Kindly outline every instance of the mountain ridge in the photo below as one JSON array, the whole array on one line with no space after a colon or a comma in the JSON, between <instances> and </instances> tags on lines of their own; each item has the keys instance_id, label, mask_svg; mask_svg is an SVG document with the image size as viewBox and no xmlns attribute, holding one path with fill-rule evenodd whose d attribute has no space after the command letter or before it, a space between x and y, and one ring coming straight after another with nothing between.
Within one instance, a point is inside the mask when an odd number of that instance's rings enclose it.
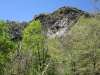
<instances>
[{"instance_id":1,"label":"mountain ridge","mask_svg":"<svg viewBox=\"0 0 100 75\"><path fill-rule=\"evenodd\" d=\"M36 15L35 15L33 20L40 20L41 24L42 23L45 33L46 31L46 36L49 37L53 37L58 36L62 37L63 34L67 32L70 26L71 22L74 22L74 24L77 23L78 18L83 15L86 17L90 17L90 14L82 10L78 9L74 7L68 6L64 6L60 8L59 8L52 13L44 13ZM15 39L22 40L22 36L24 28L26 28L28 26L31 21L30 20L30 22L24 22L20 23L13 21L9 21L8 19L5 24L9 27L10 31L10 35L12 40L17 40Z\"/></svg>"}]
</instances>

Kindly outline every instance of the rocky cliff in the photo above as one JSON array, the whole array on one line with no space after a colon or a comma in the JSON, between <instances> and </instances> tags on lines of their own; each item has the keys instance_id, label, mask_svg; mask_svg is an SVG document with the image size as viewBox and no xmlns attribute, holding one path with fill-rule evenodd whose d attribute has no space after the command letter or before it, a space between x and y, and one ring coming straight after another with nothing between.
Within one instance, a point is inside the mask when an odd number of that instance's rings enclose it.
<instances>
[{"instance_id":1,"label":"rocky cliff","mask_svg":"<svg viewBox=\"0 0 100 75\"><path fill-rule=\"evenodd\" d=\"M65 34L68 30L70 26L71 21L72 22L76 23L79 17L83 15L86 17L89 17L90 16L89 13L86 12L81 10L74 7L71 7L65 6L63 7L62 7L52 13L40 14L35 16L33 20L35 20L39 19L44 27L44 29L47 33L47 36L50 37L60 36L60 37L64 35L64 32Z\"/></svg>"},{"instance_id":2,"label":"rocky cliff","mask_svg":"<svg viewBox=\"0 0 100 75\"><path fill-rule=\"evenodd\" d=\"M74 7L71 7L65 6L63 7L62 7L58 9L52 13L44 13L36 15L35 16L33 20L40 20L44 28L45 33L46 31L46 36L49 37L54 37L56 36L63 37L66 32L67 34L67 32L71 26L70 26L72 22L75 24L80 16L84 15L86 17L90 17L90 14L86 12L81 10ZM8 27L9 27L10 31L10 35L13 41L14 40L18 39L21 40L22 38L22 34L25 27L27 27L31 21L29 22L23 22L21 23L13 21L7 21L5 22Z\"/></svg>"}]
</instances>

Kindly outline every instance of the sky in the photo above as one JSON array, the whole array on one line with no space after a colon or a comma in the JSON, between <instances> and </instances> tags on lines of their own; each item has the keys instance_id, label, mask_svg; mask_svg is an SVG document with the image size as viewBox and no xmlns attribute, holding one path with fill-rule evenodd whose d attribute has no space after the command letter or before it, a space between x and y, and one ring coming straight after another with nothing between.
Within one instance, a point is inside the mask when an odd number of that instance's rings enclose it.
<instances>
[{"instance_id":1,"label":"sky","mask_svg":"<svg viewBox=\"0 0 100 75\"><path fill-rule=\"evenodd\" d=\"M7 20L20 22L27 21L25 22L31 21L34 17L36 15L42 13L51 13L58 9L59 8L64 6L68 6L77 7L79 9L83 10L87 12L92 12L92 7L93 5L92 0L0 0L0 20L4 20L5 21Z\"/></svg>"}]
</instances>

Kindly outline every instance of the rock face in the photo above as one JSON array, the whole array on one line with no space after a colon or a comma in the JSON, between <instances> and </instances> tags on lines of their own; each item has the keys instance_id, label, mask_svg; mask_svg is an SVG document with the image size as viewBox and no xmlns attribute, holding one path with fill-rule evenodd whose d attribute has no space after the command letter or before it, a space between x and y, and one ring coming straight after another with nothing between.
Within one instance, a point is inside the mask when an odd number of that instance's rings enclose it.
<instances>
[{"instance_id":1,"label":"rock face","mask_svg":"<svg viewBox=\"0 0 100 75\"><path fill-rule=\"evenodd\" d=\"M24 22L20 23L19 22L11 21L7 20L5 23L5 25L9 28L10 32L9 31L11 39L11 40L15 41L19 41L22 40L22 35L24 28L26 28L27 27L29 23L28 22Z\"/></svg>"},{"instance_id":2,"label":"rock face","mask_svg":"<svg viewBox=\"0 0 100 75\"><path fill-rule=\"evenodd\" d=\"M66 7L62 7L52 13L42 14L36 15L33 20L35 20L39 19L44 27L44 29L47 33L47 37L51 37L60 36L60 37L64 35L64 32L65 34L68 30L69 26L72 21L74 21L74 23L76 23L79 17L83 15L86 17L89 17L90 16L89 13L86 12L78 9L74 7L70 7L64 6Z\"/></svg>"},{"instance_id":3,"label":"rock face","mask_svg":"<svg viewBox=\"0 0 100 75\"><path fill-rule=\"evenodd\" d=\"M66 34L70 26L71 21L72 22L76 23L79 17L83 15L86 17L89 17L90 16L89 13L86 12L78 9L74 7L69 7L66 6L62 7L52 13L48 13L42 14L44 13L37 15L36 14L33 20L40 20L44 28L45 33L46 31L46 36L49 37L53 37L57 36L61 37L65 36L63 35ZM31 21L30 22L26 22L18 23L20 22L11 21L7 20L5 23L9 28L10 29L10 33L11 39L15 41L22 40L22 35L24 28L28 26Z\"/></svg>"}]
</instances>

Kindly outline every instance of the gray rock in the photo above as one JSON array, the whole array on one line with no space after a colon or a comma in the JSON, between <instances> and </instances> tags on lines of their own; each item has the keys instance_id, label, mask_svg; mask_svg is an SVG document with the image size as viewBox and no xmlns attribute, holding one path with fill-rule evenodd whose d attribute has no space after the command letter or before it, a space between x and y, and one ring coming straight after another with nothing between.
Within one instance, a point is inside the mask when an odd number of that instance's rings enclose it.
<instances>
[{"instance_id":1,"label":"gray rock","mask_svg":"<svg viewBox=\"0 0 100 75\"><path fill-rule=\"evenodd\" d=\"M36 15L35 16L33 20L40 20L41 24L42 23L44 31L45 31L47 37L54 37L56 36L63 37L67 32L71 22L74 21L76 23L79 17L83 15L86 17L90 17L90 14L86 12L81 10L74 7L69 7L65 6L63 7L62 7L52 13L44 13ZM28 26L31 21L30 22L26 22L18 23L20 22L11 21L7 20L5 23L7 27L8 26L10 30L10 33L9 31L11 38L11 40L15 41L19 41L17 40L21 41L22 39L23 30Z\"/></svg>"}]
</instances>

